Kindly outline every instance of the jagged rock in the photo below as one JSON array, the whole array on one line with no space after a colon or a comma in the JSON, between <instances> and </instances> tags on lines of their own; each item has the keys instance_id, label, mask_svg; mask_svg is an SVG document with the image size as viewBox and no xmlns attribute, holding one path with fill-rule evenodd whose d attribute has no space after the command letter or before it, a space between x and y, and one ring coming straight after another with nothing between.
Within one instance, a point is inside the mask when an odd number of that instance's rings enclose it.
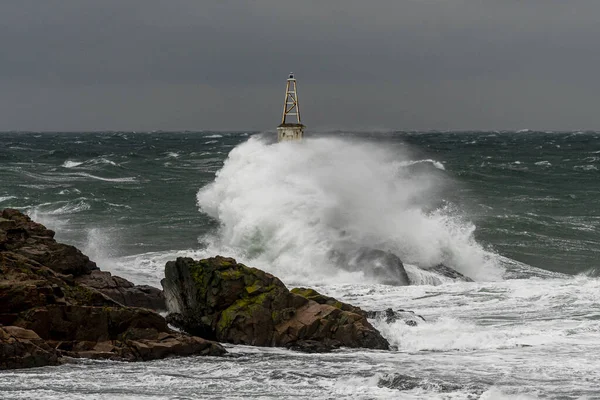
<instances>
[{"instance_id":1,"label":"jagged rock","mask_svg":"<svg viewBox=\"0 0 600 400\"><path fill-rule=\"evenodd\" d=\"M29 217L15 209L4 209L1 215L4 220L2 224L4 233L0 238L5 237L0 242L0 250L5 250L20 254L27 258L35 261L55 271L65 275L70 274L77 276L88 273L98 268L95 263L73 246L57 243L54 239L55 232L38 223L32 221Z\"/></svg>"},{"instance_id":2,"label":"jagged rock","mask_svg":"<svg viewBox=\"0 0 600 400\"><path fill-rule=\"evenodd\" d=\"M398 320L403 320L407 325L414 326L418 325L417 320L419 319L426 321L422 316L416 314L412 311L402 310L404 309L394 310L390 308L383 311L365 311L358 307L339 301L332 297L326 296L319 293L316 290L308 288L295 288L290 291L320 304L327 304L345 311L347 311L362 315L367 318L383 320L388 324L395 322Z\"/></svg>"},{"instance_id":3,"label":"jagged rock","mask_svg":"<svg viewBox=\"0 0 600 400\"><path fill-rule=\"evenodd\" d=\"M295 288L291 289L291 293L297 294L309 300L315 301L320 304L326 304L332 306L341 310L350 312L365 316L367 316L367 312L358 307L339 301L332 297L326 296L321 294L315 290L310 288Z\"/></svg>"},{"instance_id":4,"label":"jagged rock","mask_svg":"<svg viewBox=\"0 0 600 400\"><path fill-rule=\"evenodd\" d=\"M330 252L329 256L332 261L341 268L353 272L361 272L368 278L374 279L383 284L399 286L403 286L410 285L409 277L400 258L390 252L366 247L362 247L357 250L337 250Z\"/></svg>"},{"instance_id":5,"label":"jagged rock","mask_svg":"<svg viewBox=\"0 0 600 400\"><path fill-rule=\"evenodd\" d=\"M0 326L0 369L9 369L39 367L49 365L58 365L58 360L57 352L52 348L33 331L14 326Z\"/></svg>"},{"instance_id":6,"label":"jagged rock","mask_svg":"<svg viewBox=\"0 0 600 400\"><path fill-rule=\"evenodd\" d=\"M300 352L309 353L323 353L330 352L336 348L336 346L328 345L322 342L313 340L304 340L302 341L288 343L285 347L291 350Z\"/></svg>"},{"instance_id":7,"label":"jagged rock","mask_svg":"<svg viewBox=\"0 0 600 400\"><path fill-rule=\"evenodd\" d=\"M366 313L368 318L381 320L388 324L394 323L399 320L403 320L406 325L413 326L417 326L419 321L425 321L425 318L420 315L416 314L412 311L402 310L404 309L394 310L390 308L383 311L370 311Z\"/></svg>"},{"instance_id":8,"label":"jagged rock","mask_svg":"<svg viewBox=\"0 0 600 400\"><path fill-rule=\"evenodd\" d=\"M127 306L142 307L158 310L166 310L164 298L160 289L145 285L138 286L124 279L99 270L96 264L74 247L56 242L54 238L55 232L33 221L29 217L14 209L6 209L1 212L0 223L0 251L9 251L22 256L30 262L34 261L59 273L67 276L71 275L76 282L98 290L119 303Z\"/></svg>"},{"instance_id":9,"label":"jagged rock","mask_svg":"<svg viewBox=\"0 0 600 400\"><path fill-rule=\"evenodd\" d=\"M388 350L389 344L369 323L364 316L310 300L289 291L279 279L258 269L239 264L233 258L216 257L198 261L187 258L179 258L166 264L165 277L162 282L168 310L180 315L168 321L187 332L211 339L239 344L263 346L285 346L295 342L312 340L331 346L362 347Z\"/></svg>"},{"instance_id":10,"label":"jagged rock","mask_svg":"<svg viewBox=\"0 0 600 400\"><path fill-rule=\"evenodd\" d=\"M470 282L474 281L470 278L447 266L443 264L439 264L428 268L423 268L429 271L433 271L439 274L453 279L459 281Z\"/></svg>"},{"instance_id":11,"label":"jagged rock","mask_svg":"<svg viewBox=\"0 0 600 400\"><path fill-rule=\"evenodd\" d=\"M145 308L127 307L91 286L93 280L106 283L109 289L136 289L130 282L98 271L87 271L92 280L80 279L84 274L74 278L72 274L64 275L61 271L82 273L88 259L77 250L66 252L76 256L65 264L59 258L66 253L58 250L62 245L54 241L52 232L14 210L3 210L0 226L7 229L0 243L0 324L12 326L2 328L0 335L0 368L18 368L55 364L57 356L100 358L135 361L162 358L169 356L197 354L202 355L220 355L225 353L224 348L218 343L176 332L168 328L166 320L155 312ZM78 284L83 280L90 285ZM53 268L48 267L45 262L50 263ZM65 269L60 266L71 265ZM125 302L132 300L125 297Z\"/></svg>"},{"instance_id":12,"label":"jagged rock","mask_svg":"<svg viewBox=\"0 0 600 400\"><path fill-rule=\"evenodd\" d=\"M419 388L428 391L443 392L441 393L457 391L463 389L461 385L440 381L433 380L424 378L420 378L402 374L396 373L387 375L379 379L378 386L402 391L407 390L411 390Z\"/></svg>"},{"instance_id":13,"label":"jagged rock","mask_svg":"<svg viewBox=\"0 0 600 400\"><path fill-rule=\"evenodd\" d=\"M96 270L87 275L83 275L74 279L78 283L93 288L97 290L118 302L126 306L148 308L154 310L166 310L166 307L163 294L161 290L147 285L135 285L131 282L123 278L117 276L113 276L110 272Z\"/></svg>"}]
</instances>

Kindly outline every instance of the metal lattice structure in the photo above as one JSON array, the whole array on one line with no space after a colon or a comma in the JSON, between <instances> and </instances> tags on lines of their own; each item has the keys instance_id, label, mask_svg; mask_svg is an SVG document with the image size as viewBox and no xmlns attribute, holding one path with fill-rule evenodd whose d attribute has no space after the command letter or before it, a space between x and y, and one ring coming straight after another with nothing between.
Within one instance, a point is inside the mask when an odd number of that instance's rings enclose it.
<instances>
[{"instance_id":1,"label":"metal lattice structure","mask_svg":"<svg viewBox=\"0 0 600 400\"><path fill-rule=\"evenodd\" d=\"M282 121L277 130L277 137L279 142L284 141L298 141L303 139L304 131L304 126L301 122L300 111L297 92L297 87L296 80L293 73L288 76L284 103ZM295 121L290 121L287 117L295 117Z\"/></svg>"},{"instance_id":2,"label":"metal lattice structure","mask_svg":"<svg viewBox=\"0 0 600 400\"><path fill-rule=\"evenodd\" d=\"M297 91L297 83L293 73L291 73L287 81L286 91L283 110L282 120L281 124L283 125L292 123L300 125L301 123L300 109L299 107ZM296 121L292 122L288 121L288 116L296 116Z\"/></svg>"}]
</instances>

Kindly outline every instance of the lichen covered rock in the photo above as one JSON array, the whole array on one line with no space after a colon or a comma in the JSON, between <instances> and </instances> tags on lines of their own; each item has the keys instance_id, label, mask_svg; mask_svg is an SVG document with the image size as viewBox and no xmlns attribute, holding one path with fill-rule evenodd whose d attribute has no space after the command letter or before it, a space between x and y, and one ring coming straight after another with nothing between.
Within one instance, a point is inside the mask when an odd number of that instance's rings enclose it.
<instances>
[{"instance_id":1,"label":"lichen covered rock","mask_svg":"<svg viewBox=\"0 0 600 400\"><path fill-rule=\"evenodd\" d=\"M363 315L341 309L328 304L321 304L289 291L279 279L263 271L237 263L233 258L217 257L196 261L190 258L181 258L167 263L162 283L168 310L173 313L167 320L173 324L192 334L224 342L262 346L288 346L293 343L303 341L317 341L329 346L361 347L379 349L389 349L389 343L372 327Z\"/></svg>"}]
</instances>

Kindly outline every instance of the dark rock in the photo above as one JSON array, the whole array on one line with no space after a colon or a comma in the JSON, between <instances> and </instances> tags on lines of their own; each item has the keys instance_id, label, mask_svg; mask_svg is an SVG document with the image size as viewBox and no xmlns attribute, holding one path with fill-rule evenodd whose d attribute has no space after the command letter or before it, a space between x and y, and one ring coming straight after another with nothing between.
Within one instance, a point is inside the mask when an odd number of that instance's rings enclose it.
<instances>
[{"instance_id":1,"label":"dark rock","mask_svg":"<svg viewBox=\"0 0 600 400\"><path fill-rule=\"evenodd\" d=\"M363 316L367 318L382 320L388 324L396 322L398 320L404 320L405 323L410 326L417 326L417 319L426 320L421 316L416 314L412 311L408 311L401 309L394 311L393 309L389 308L383 311L365 311L358 307L339 301L332 297L326 296L319 293L316 290L308 288L295 288L290 291L320 304L327 304L345 311L352 312Z\"/></svg>"},{"instance_id":2,"label":"dark rock","mask_svg":"<svg viewBox=\"0 0 600 400\"><path fill-rule=\"evenodd\" d=\"M323 353L330 352L339 347L339 345L327 344L319 341L311 340L304 340L302 341L288 343L285 347L291 350L300 352L309 353Z\"/></svg>"},{"instance_id":3,"label":"dark rock","mask_svg":"<svg viewBox=\"0 0 600 400\"><path fill-rule=\"evenodd\" d=\"M472 279L443 264L439 264L432 267L426 268L422 268L429 271L433 271L440 275L445 276L458 281L473 282Z\"/></svg>"},{"instance_id":4,"label":"dark rock","mask_svg":"<svg viewBox=\"0 0 600 400\"><path fill-rule=\"evenodd\" d=\"M14 326L0 326L0 370L5 369L27 368L58 364L58 359L57 352L52 348L33 331Z\"/></svg>"},{"instance_id":5,"label":"dark rock","mask_svg":"<svg viewBox=\"0 0 600 400\"><path fill-rule=\"evenodd\" d=\"M0 325L12 325L0 327L0 368L20 368L56 364L59 356L99 358L138 361L182 355L220 355L226 352L218 343L176 332L168 328L166 320L150 309L124 306L122 301L155 307L157 303L152 301L161 293L157 288L137 287L124 279L97 271L85 272L88 258L75 249L60 250L62 245L53 241L54 232L50 231L14 210L3 210L0 225L8 229L6 235L0 235ZM106 290L107 294L95 289L93 285ZM117 297L116 293L121 294L120 302L110 297ZM66 275L60 272L68 271L73 273Z\"/></svg>"},{"instance_id":6,"label":"dark rock","mask_svg":"<svg viewBox=\"0 0 600 400\"><path fill-rule=\"evenodd\" d=\"M0 235L0 250L12 251L62 274L72 274L76 276L86 274L98 268L95 263L73 246L57 243L54 239L54 231L47 229L42 225L32 221L29 217L15 209L4 209L1 215L4 220L3 227L9 224L6 220L11 221L10 225L4 231L4 235Z\"/></svg>"},{"instance_id":7,"label":"dark rock","mask_svg":"<svg viewBox=\"0 0 600 400\"><path fill-rule=\"evenodd\" d=\"M197 261L187 258L180 258L166 264L165 277L162 282L168 310L181 315L169 320L183 330L208 338L230 343L263 346L285 346L291 343L310 340L318 341L330 346L362 347L388 350L389 344L369 323L364 316L310 300L289 291L278 278L257 269L238 264L233 258L217 257Z\"/></svg>"},{"instance_id":8,"label":"dark rock","mask_svg":"<svg viewBox=\"0 0 600 400\"><path fill-rule=\"evenodd\" d=\"M333 262L341 268L353 272L363 272L366 277L377 280L379 283L398 286L405 286L410 284L408 275L400 258L390 252L366 247L362 247L357 250L338 250L330 252L330 257Z\"/></svg>"},{"instance_id":9,"label":"dark rock","mask_svg":"<svg viewBox=\"0 0 600 400\"><path fill-rule=\"evenodd\" d=\"M127 306L148 308L154 310L166 310L166 307L163 294L160 289L145 285L135 285L131 282L123 278L116 276L112 276L110 272L96 270L87 275L78 276L75 280L78 283L97 290L123 305Z\"/></svg>"},{"instance_id":10,"label":"dark rock","mask_svg":"<svg viewBox=\"0 0 600 400\"><path fill-rule=\"evenodd\" d=\"M341 310L350 312L365 316L367 316L367 312L358 307L339 301L332 297L326 296L321 294L315 290L310 288L295 288L291 289L292 294L293 293L301 296L309 300L315 301L320 304L326 304L332 306Z\"/></svg>"},{"instance_id":11,"label":"dark rock","mask_svg":"<svg viewBox=\"0 0 600 400\"><path fill-rule=\"evenodd\" d=\"M417 314L412 311L402 310L404 309L394 310L390 308L383 311L370 311L366 313L368 318L381 320L388 324L394 323L399 320L403 320L407 325L412 326L417 326L419 321L426 321L423 317Z\"/></svg>"},{"instance_id":12,"label":"dark rock","mask_svg":"<svg viewBox=\"0 0 600 400\"><path fill-rule=\"evenodd\" d=\"M402 391L415 389L419 388L427 391L446 392L451 392L463 389L461 385L440 381L421 378L411 376L402 374L390 374L379 379L378 386Z\"/></svg>"}]
</instances>

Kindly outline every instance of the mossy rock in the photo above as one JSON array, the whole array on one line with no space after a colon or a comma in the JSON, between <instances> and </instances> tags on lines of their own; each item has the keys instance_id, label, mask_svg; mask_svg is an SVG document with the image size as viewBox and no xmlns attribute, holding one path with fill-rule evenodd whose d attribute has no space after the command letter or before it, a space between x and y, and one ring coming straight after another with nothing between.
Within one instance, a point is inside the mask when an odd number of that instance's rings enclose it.
<instances>
[{"instance_id":1,"label":"mossy rock","mask_svg":"<svg viewBox=\"0 0 600 400\"><path fill-rule=\"evenodd\" d=\"M315 290L310 288L304 288L295 288L291 289L291 292L316 302L320 304L326 304L341 310L350 312L365 316L368 314L365 311L358 307L353 306L349 304L339 301L332 297L326 296L321 294Z\"/></svg>"},{"instance_id":2,"label":"mossy rock","mask_svg":"<svg viewBox=\"0 0 600 400\"><path fill-rule=\"evenodd\" d=\"M311 289L298 288L291 293L279 279L263 271L238 263L233 258L217 257L196 261L190 258L181 258L167 263L162 283L167 304L174 317L169 319L171 323L188 332L208 338L231 343L264 346L283 346L301 340L318 340L329 345L386 349L390 346L368 322L360 309L322 295Z\"/></svg>"}]
</instances>

